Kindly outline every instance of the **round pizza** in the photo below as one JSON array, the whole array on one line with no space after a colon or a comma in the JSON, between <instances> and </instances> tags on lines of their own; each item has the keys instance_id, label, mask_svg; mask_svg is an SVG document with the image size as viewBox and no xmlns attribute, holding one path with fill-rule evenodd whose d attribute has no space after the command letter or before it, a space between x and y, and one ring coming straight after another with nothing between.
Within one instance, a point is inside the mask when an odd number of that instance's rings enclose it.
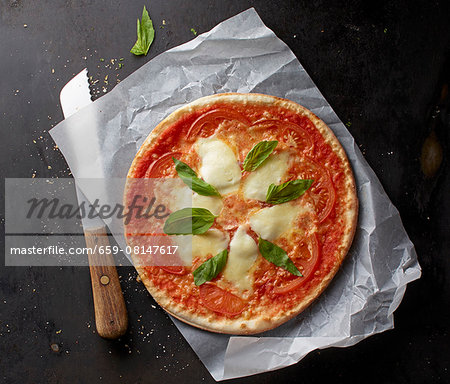
<instances>
[{"instance_id":1,"label":"round pizza","mask_svg":"<svg viewBox=\"0 0 450 384\"><path fill-rule=\"evenodd\" d=\"M125 222L126 240L140 278L156 301L171 315L194 326L210 331L233 334L249 334L262 332L278 326L299 314L323 292L338 270L350 248L356 227L358 204L353 174L344 150L330 129L312 112L292 101L267 95L227 93L203 97L178 109L161 122L149 135L138 152L129 170L124 204L136 212L136 194L152 204L146 215L137 214Z\"/></svg>"}]
</instances>

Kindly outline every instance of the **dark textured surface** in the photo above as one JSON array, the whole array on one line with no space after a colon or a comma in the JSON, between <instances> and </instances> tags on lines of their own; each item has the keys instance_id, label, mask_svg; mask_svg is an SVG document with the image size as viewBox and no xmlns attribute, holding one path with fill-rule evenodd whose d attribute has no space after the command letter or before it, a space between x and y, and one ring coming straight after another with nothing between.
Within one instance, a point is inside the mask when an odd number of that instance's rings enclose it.
<instances>
[{"instance_id":1,"label":"dark textured surface","mask_svg":"<svg viewBox=\"0 0 450 384\"><path fill-rule=\"evenodd\" d=\"M146 4L156 28L156 39L147 57L134 57L128 52L135 40L135 23L144 3L137 1L1 1L0 6L0 113L2 178L12 177L70 177L67 166L48 134L48 130L62 119L59 103L59 93L63 85L82 68L88 67L99 92L112 89L116 78L122 79L158 54L192 38L191 27L201 34L219 22L253 5L267 26L290 46L341 119L345 122L394 203L400 210L406 228L416 247L424 276L408 287L404 300L395 314L395 329L368 339L351 348L326 350L312 353L299 363L283 370L237 380L243 383L295 382L402 383L450 383L449 363L450 285L450 206L448 202L450 187L448 156L450 130L448 124L439 126L436 133L444 148L444 162L434 179L425 180L420 170L420 152L423 141L430 131L428 112L439 93L442 79L449 76L450 68L445 62L450 52L450 14L448 1L409 2L315 1L155 1ZM95 334L88 268L24 268L2 267L0 282L0 379L7 383L70 383L104 382L145 383L151 382L182 383L214 382L212 378L170 321L135 280L136 274L131 268L118 268L130 316L130 330L120 341L104 341ZM110 58L122 58L123 68L110 64ZM51 351L51 343L59 344L59 352Z\"/></svg>"}]
</instances>

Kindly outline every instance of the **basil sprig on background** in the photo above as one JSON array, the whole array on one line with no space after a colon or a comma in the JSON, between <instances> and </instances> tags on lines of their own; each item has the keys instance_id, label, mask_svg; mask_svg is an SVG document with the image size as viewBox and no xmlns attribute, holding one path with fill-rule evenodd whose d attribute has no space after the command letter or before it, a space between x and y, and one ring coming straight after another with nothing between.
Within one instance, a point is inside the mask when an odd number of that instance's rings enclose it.
<instances>
[{"instance_id":1,"label":"basil sprig on background","mask_svg":"<svg viewBox=\"0 0 450 384\"><path fill-rule=\"evenodd\" d=\"M184 208L170 214L164 225L163 232L169 235L191 235L189 234L197 235L205 233L213 224L215 217L209 210L202 208Z\"/></svg>"},{"instance_id":2,"label":"basil sprig on background","mask_svg":"<svg viewBox=\"0 0 450 384\"><path fill-rule=\"evenodd\" d=\"M130 51L132 53L135 55L147 55L151 44L153 43L155 33L152 21L149 16L148 12L144 5L141 21L137 18L137 40L135 44Z\"/></svg>"},{"instance_id":3,"label":"basil sprig on background","mask_svg":"<svg viewBox=\"0 0 450 384\"><path fill-rule=\"evenodd\" d=\"M296 199L305 193L311 186L314 180L308 179L303 180L299 179L297 180L293 180L279 185L271 184L268 189L266 196L266 202L272 204L279 204L287 202Z\"/></svg>"},{"instance_id":4,"label":"basil sprig on background","mask_svg":"<svg viewBox=\"0 0 450 384\"><path fill-rule=\"evenodd\" d=\"M284 250L276 245L266 240L259 238L258 243L259 250L262 256L267 260L277 266L280 267L297 276L303 276L300 272Z\"/></svg>"},{"instance_id":5,"label":"basil sprig on background","mask_svg":"<svg viewBox=\"0 0 450 384\"><path fill-rule=\"evenodd\" d=\"M214 187L198 177L195 171L191 169L188 165L183 162L173 157L172 158L175 164L175 168L179 176L184 183L195 192L200 195L207 196L220 196L220 194L215 187Z\"/></svg>"},{"instance_id":6,"label":"basil sprig on background","mask_svg":"<svg viewBox=\"0 0 450 384\"><path fill-rule=\"evenodd\" d=\"M198 286L204 284L204 283L213 279L220 273L225 266L227 261L228 253L227 248L213 257L209 259L203 263L196 269L193 272L194 279L194 283Z\"/></svg>"},{"instance_id":7,"label":"basil sprig on background","mask_svg":"<svg viewBox=\"0 0 450 384\"><path fill-rule=\"evenodd\" d=\"M261 141L254 146L249 152L246 157L243 163L243 169L246 171L253 171L257 169L269 156L273 151L277 145L279 141Z\"/></svg>"}]
</instances>

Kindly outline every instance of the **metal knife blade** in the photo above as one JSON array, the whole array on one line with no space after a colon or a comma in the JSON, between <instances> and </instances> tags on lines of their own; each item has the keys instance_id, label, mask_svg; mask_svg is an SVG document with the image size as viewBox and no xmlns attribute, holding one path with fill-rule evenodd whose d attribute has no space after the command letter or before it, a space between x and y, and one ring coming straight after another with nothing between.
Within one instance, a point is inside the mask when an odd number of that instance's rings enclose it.
<instances>
[{"instance_id":1,"label":"metal knife blade","mask_svg":"<svg viewBox=\"0 0 450 384\"><path fill-rule=\"evenodd\" d=\"M64 117L67 118L92 102L90 93L89 91L88 74L87 68L85 68L67 83L63 88L60 93L60 99L61 107L63 111Z\"/></svg>"},{"instance_id":2,"label":"metal knife blade","mask_svg":"<svg viewBox=\"0 0 450 384\"><path fill-rule=\"evenodd\" d=\"M63 88L60 93L60 102L64 117L67 118L80 110L84 107L92 103L91 96L89 89L88 74L87 68L85 68L68 82ZM103 221L97 217L89 218L85 214L82 218L83 229L92 228L96 228L103 227L104 225ZM84 202L85 207L91 204L77 185L76 190L78 201L80 205Z\"/></svg>"}]
</instances>

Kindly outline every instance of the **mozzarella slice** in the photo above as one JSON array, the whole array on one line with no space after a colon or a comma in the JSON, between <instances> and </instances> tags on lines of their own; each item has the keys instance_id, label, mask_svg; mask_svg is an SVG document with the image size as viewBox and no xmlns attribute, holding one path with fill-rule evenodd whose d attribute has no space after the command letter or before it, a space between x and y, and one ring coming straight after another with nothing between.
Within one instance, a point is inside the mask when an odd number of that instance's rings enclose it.
<instances>
[{"instance_id":1,"label":"mozzarella slice","mask_svg":"<svg viewBox=\"0 0 450 384\"><path fill-rule=\"evenodd\" d=\"M181 260L181 265L186 266L192 266L192 235L187 235L185 236L171 236L171 239L174 245L178 247L176 254Z\"/></svg>"},{"instance_id":2,"label":"mozzarella slice","mask_svg":"<svg viewBox=\"0 0 450 384\"><path fill-rule=\"evenodd\" d=\"M258 255L258 248L253 238L248 235L246 231L248 226L239 226L230 243L230 248L227 263L223 273L225 279L233 283L236 287L242 291L245 290L252 290L253 278L249 273L250 268L252 267L256 260Z\"/></svg>"},{"instance_id":3,"label":"mozzarella slice","mask_svg":"<svg viewBox=\"0 0 450 384\"><path fill-rule=\"evenodd\" d=\"M269 156L259 168L258 168L247 177L244 183L243 189L244 197L247 199L253 199L265 201L268 188L270 184L280 184L281 180L288 168L289 154L284 152Z\"/></svg>"},{"instance_id":4,"label":"mozzarella slice","mask_svg":"<svg viewBox=\"0 0 450 384\"><path fill-rule=\"evenodd\" d=\"M295 219L308 210L306 208L300 205L296 205L289 203L285 203L262 209L250 216L249 220L251 228L263 239L271 241L276 239L285 233L292 229Z\"/></svg>"},{"instance_id":5,"label":"mozzarella slice","mask_svg":"<svg viewBox=\"0 0 450 384\"><path fill-rule=\"evenodd\" d=\"M202 196L195 193L180 180L176 179L170 179L161 183L157 196L159 200L165 196L170 196L169 203L169 208L172 212L189 207L204 208L209 210L214 215L219 215L223 205L222 198L215 196Z\"/></svg>"},{"instance_id":6,"label":"mozzarella slice","mask_svg":"<svg viewBox=\"0 0 450 384\"><path fill-rule=\"evenodd\" d=\"M195 258L197 256L204 257L210 255L215 256L220 252L227 248L229 242L229 238L228 234L216 229L209 229L205 234L199 235L194 235L192 239L192 254Z\"/></svg>"},{"instance_id":7,"label":"mozzarella slice","mask_svg":"<svg viewBox=\"0 0 450 384\"><path fill-rule=\"evenodd\" d=\"M228 234L216 229L210 229L205 234L199 235L172 236L172 239L178 247L177 254L182 260L182 265L191 266L193 257L199 257L204 258L209 255L213 255L214 256L228 247L229 239Z\"/></svg>"},{"instance_id":8,"label":"mozzarella slice","mask_svg":"<svg viewBox=\"0 0 450 384\"><path fill-rule=\"evenodd\" d=\"M192 191L187 185L183 183L181 179L174 178L176 179L166 179L159 182L160 187L155 195L158 201L168 201L168 207L172 213L183 208L192 207Z\"/></svg>"},{"instance_id":9,"label":"mozzarella slice","mask_svg":"<svg viewBox=\"0 0 450 384\"><path fill-rule=\"evenodd\" d=\"M235 155L232 149L224 142L213 137L212 138L198 139L196 143L196 149L201 159L202 164L199 170L200 176L208 183L216 187L221 194L227 194L238 190L241 177L241 170L239 166Z\"/></svg>"},{"instance_id":10,"label":"mozzarella slice","mask_svg":"<svg viewBox=\"0 0 450 384\"><path fill-rule=\"evenodd\" d=\"M208 209L213 215L218 216L223 206L223 203L221 198L217 196L205 196L199 195L196 193L194 193L192 199L192 207L203 208Z\"/></svg>"}]
</instances>

